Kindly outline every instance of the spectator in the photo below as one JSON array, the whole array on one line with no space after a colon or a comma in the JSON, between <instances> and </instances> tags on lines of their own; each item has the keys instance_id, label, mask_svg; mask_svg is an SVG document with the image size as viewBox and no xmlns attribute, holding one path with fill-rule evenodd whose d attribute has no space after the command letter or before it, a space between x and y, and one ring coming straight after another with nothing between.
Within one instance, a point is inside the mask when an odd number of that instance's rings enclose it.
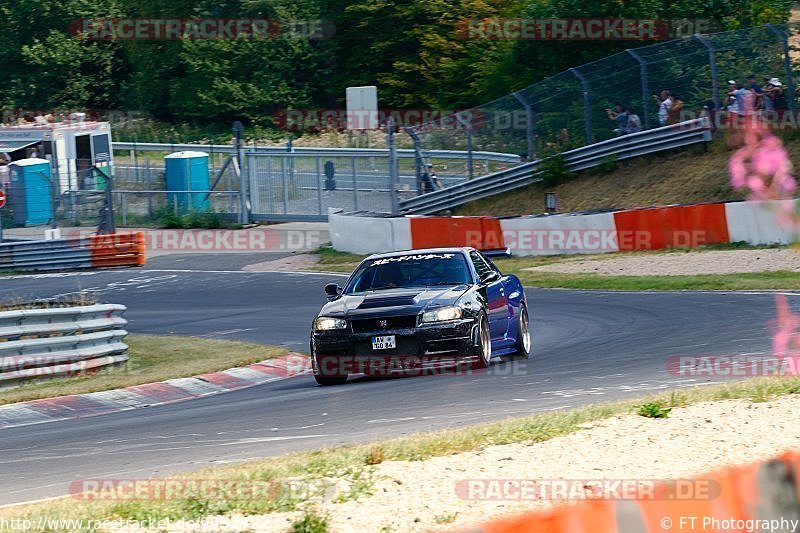
<instances>
[{"instance_id":1,"label":"spectator","mask_svg":"<svg viewBox=\"0 0 800 533\"><path fill-rule=\"evenodd\" d=\"M771 78L769 81L771 88L770 94L772 98L773 106L774 110L779 111L787 110L787 103L785 94L783 89L782 84L778 78Z\"/></svg>"},{"instance_id":2,"label":"spectator","mask_svg":"<svg viewBox=\"0 0 800 533\"><path fill-rule=\"evenodd\" d=\"M670 98L672 103L668 112L667 124L678 124L681 120L681 112L685 103L676 95L672 94Z\"/></svg>"},{"instance_id":3,"label":"spectator","mask_svg":"<svg viewBox=\"0 0 800 533\"><path fill-rule=\"evenodd\" d=\"M639 116L634 112L632 108L626 106L625 110L628 116L628 122L627 127L628 133L636 133L641 131L641 121Z\"/></svg>"},{"instance_id":4,"label":"spectator","mask_svg":"<svg viewBox=\"0 0 800 533\"><path fill-rule=\"evenodd\" d=\"M756 78L754 74L749 74L746 79L746 89L752 93L753 101L753 109L764 109L762 87L756 83Z\"/></svg>"},{"instance_id":5,"label":"spectator","mask_svg":"<svg viewBox=\"0 0 800 533\"><path fill-rule=\"evenodd\" d=\"M672 102L671 95L670 91L666 90L662 90L659 96L653 94L653 98L659 103L658 119L661 126L666 125L668 120L670 110L672 106Z\"/></svg>"},{"instance_id":6,"label":"spectator","mask_svg":"<svg viewBox=\"0 0 800 533\"><path fill-rule=\"evenodd\" d=\"M429 163L426 166L426 170L421 177L421 193L423 194L433 192L435 188L441 189L443 187L435 173L433 169L433 165Z\"/></svg>"},{"instance_id":7,"label":"spectator","mask_svg":"<svg viewBox=\"0 0 800 533\"><path fill-rule=\"evenodd\" d=\"M613 131L619 135L625 135L629 133L628 128L628 115L624 107L618 103L615 106L614 110L607 108L606 112L609 119L616 122L617 126Z\"/></svg>"},{"instance_id":8,"label":"spectator","mask_svg":"<svg viewBox=\"0 0 800 533\"><path fill-rule=\"evenodd\" d=\"M728 80L728 105L727 107L729 123L732 128L741 126L744 117L748 110L748 95L751 95L750 91L744 88L734 80Z\"/></svg>"},{"instance_id":9,"label":"spectator","mask_svg":"<svg viewBox=\"0 0 800 533\"><path fill-rule=\"evenodd\" d=\"M768 76L764 78L764 83L762 88L761 101L761 109L765 111L774 111L774 97L772 93L774 86L770 82L771 78Z\"/></svg>"}]
</instances>

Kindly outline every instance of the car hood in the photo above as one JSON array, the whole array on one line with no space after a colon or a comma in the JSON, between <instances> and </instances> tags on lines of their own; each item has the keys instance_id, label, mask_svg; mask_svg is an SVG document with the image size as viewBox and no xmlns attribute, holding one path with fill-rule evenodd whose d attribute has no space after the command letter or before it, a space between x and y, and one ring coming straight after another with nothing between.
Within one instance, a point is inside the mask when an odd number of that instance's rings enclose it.
<instances>
[{"instance_id":1,"label":"car hood","mask_svg":"<svg viewBox=\"0 0 800 533\"><path fill-rule=\"evenodd\" d=\"M404 288L380 290L356 295L344 295L324 305L319 315L348 318L369 318L381 316L397 316L417 314L431 308L453 305L470 287L465 284L455 286L427 288Z\"/></svg>"}]
</instances>

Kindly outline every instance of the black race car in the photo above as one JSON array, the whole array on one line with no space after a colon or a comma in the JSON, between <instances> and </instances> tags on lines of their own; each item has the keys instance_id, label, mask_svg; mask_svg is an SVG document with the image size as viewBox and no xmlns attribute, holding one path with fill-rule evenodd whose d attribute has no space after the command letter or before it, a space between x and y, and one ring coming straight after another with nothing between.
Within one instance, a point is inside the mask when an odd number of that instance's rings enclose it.
<instances>
[{"instance_id":1,"label":"black race car","mask_svg":"<svg viewBox=\"0 0 800 533\"><path fill-rule=\"evenodd\" d=\"M310 346L315 380L321 385L344 384L349 374L382 375L467 364L470 368L486 368L496 356L516 354L528 357L531 345L528 309L523 287L516 276L502 274L489 258L490 254L470 248L436 248L371 255L363 260L347 280L343 288L333 283L324 287L329 299L313 322Z\"/></svg>"}]
</instances>

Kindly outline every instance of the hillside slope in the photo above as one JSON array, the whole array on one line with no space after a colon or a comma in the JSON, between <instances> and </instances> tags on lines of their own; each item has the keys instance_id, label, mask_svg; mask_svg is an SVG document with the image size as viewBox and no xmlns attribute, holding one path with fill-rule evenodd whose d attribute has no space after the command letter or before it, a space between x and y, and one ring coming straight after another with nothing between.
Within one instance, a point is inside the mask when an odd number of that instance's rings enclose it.
<instances>
[{"instance_id":1,"label":"hillside slope","mask_svg":"<svg viewBox=\"0 0 800 533\"><path fill-rule=\"evenodd\" d=\"M643 157L621 162L616 170L606 173L586 171L567 183L554 187L548 187L538 184L467 204L457 209L454 214L461 215L491 215L498 216L535 214L544 212L544 192L556 192L560 202L559 212L567 212L597 209L628 208L659 205L742 199L744 195L730 188L727 163L732 151L721 138L710 144L706 153L698 146L654 156ZM784 140L795 169L800 168L800 140Z\"/></svg>"}]
</instances>

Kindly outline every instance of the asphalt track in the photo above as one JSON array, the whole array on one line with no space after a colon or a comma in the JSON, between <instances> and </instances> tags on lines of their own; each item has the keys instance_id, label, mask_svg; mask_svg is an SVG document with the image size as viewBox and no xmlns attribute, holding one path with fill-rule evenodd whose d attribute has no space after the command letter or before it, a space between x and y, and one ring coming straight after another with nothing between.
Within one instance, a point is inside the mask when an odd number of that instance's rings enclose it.
<instances>
[{"instance_id":1,"label":"asphalt track","mask_svg":"<svg viewBox=\"0 0 800 533\"><path fill-rule=\"evenodd\" d=\"M344 386L321 388L307 375L193 401L88 418L0 430L0 505L65 494L71 481L89 478L135 478L165 475L213 465L300 450L375 439L458 426L701 384L707 381L668 374L666 358L678 355L720 355L768 353L770 349L770 323L775 317L774 293L656 292L638 293L528 289L534 336L534 360L500 362L483 373L374 380L356 378ZM197 335L285 345L306 352L310 321L324 301L322 286L339 278L332 275L225 271L173 271L137 269L48 276L23 276L0 279L0 298L54 297L84 289L95 293L101 301L126 304L130 332ZM800 301L795 293L789 299L796 310Z\"/></svg>"}]
</instances>

